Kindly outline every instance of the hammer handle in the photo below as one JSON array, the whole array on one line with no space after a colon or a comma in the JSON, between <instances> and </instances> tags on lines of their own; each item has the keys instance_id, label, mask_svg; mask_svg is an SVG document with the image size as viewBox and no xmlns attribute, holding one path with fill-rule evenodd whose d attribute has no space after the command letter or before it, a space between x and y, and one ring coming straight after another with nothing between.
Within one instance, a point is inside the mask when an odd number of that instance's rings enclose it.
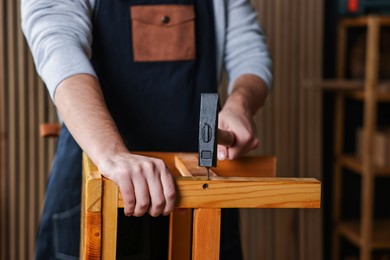
<instances>
[{"instance_id":1,"label":"hammer handle","mask_svg":"<svg viewBox=\"0 0 390 260\"><path fill-rule=\"evenodd\" d=\"M229 131L218 129L217 134L217 143L221 145L227 146L229 147L233 145L235 141L235 137L234 133Z\"/></svg>"}]
</instances>

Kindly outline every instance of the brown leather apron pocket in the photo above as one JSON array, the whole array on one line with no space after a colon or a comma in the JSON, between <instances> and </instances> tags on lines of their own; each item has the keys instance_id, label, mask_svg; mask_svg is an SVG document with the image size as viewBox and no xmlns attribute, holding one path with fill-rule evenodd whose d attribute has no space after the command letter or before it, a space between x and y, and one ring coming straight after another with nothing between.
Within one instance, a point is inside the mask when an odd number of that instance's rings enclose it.
<instances>
[{"instance_id":1,"label":"brown leather apron pocket","mask_svg":"<svg viewBox=\"0 0 390 260\"><path fill-rule=\"evenodd\" d=\"M130 7L132 27L132 36L134 61L139 62L164 61L182 61L195 59L195 13L193 5L139 5Z\"/></svg>"}]
</instances>

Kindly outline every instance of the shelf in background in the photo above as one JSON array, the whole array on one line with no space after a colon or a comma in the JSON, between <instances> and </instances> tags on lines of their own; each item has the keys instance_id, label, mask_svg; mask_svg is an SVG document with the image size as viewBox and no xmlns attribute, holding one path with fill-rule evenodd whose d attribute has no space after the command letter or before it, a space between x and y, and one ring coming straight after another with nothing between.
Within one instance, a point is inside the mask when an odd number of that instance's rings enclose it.
<instances>
[{"instance_id":1,"label":"shelf in background","mask_svg":"<svg viewBox=\"0 0 390 260\"><path fill-rule=\"evenodd\" d=\"M362 91L364 88L364 81L362 80L348 80L340 79L342 80L332 79L325 79L320 82L321 87L325 90L334 91Z\"/></svg>"},{"instance_id":2,"label":"shelf in background","mask_svg":"<svg viewBox=\"0 0 390 260\"><path fill-rule=\"evenodd\" d=\"M348 169L353 171L359 174L362 174L363 170L362 162L354 155L342 155L339 159L340 164ZM374 165L374 171L376 176L390 176L390 168L388 167L375 167ZM390 234L390 229L389 232Z\"/></svg>"},{"instance_id":3,"label":"shelf in background","mask_svg":"<svg viewBox=\"0 0 390 260\"><path fill-rule=\"evenodd\" d=\"M373 249L390 249L390 219L378 219L373 221L373 240L372 245ZM357 246L361 246L362 240L360 229L360 222L357 220L350 221L345 221L340 224L337 231L351 242Z\"/></svg>"},{"instance_id":4,"label":"shelf in background","mask_svg":"<svg viewBox=\"0 0 390 260\"><path fill-rule=\"evenodd\" d=\"M384 92L378 91L377 98L378 102L390 102L390 93L388 92ZM348 93L347 92L347 96L354 99L363 101L362 100L364 99L364 92L362 91L356 91Z\"/></svg>"},{"instance_id":5,"label":"shelf in background","mask_svg":"<svg viewBox=\"0 0 390 260\"><path fill-rule=\"evenodd\" d=\"M347 96L354 99L359 100L364 100L364 80L323 80L320 84L322 89L324 90L338 92L343 92ZM390 102L390 81L380 81L378 84L378 90L377 97L379 102Z\"/></svg>"},{"instance_id":6,"label":"shelf in background","mask_svg":"<svg viewBox=\"0 0 390 260\"><path fill-rule=\"evenodd\" d=\"M362 17L344 18L340 20L340 25L343 26L351 27L358 26L367 26L368 22L368 18L371 16L360 16ZM390 17L388 16L384 16L376 15L379 19L379 24L383 26L390 26Z\"/></svg>"}]
</instances>

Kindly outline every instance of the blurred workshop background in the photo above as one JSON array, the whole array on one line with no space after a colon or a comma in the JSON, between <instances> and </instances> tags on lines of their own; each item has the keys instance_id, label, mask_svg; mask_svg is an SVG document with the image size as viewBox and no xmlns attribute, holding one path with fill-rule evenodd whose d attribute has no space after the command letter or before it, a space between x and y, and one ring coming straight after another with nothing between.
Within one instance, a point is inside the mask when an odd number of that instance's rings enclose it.
<instances>
[{"instance_id":1,"label":"blurred workshop background","mask_svg":"<svg viewBox=\"0 0 390 260\"><path fill-rule=\"evenodd\" d=\"M390 127L390 0L251 0L263 27L274 63L273 90L264 108L256 117L261 147L254 153L260 155L277 155L278 177L313 177L322 181L322 209L241 209L241 231L245 260L287 260L367 259L390 260ZM35 72L34 64L20 28L20 0L0 0L0 260L22 260L33 259L36 231L44 198L46 182L50 169L57 138L41 138L38 127L43 123L54 123L58 121L55 109L42 82ZM220 94L226 95L223 86Z\"/></svg>"}]
</instances>

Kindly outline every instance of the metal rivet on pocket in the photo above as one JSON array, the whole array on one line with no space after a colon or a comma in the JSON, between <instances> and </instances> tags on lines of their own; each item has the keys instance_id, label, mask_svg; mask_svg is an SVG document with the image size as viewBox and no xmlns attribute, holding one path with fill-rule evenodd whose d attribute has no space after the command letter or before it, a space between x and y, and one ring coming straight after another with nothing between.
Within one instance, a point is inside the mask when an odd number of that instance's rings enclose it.
<instances>
[{"instance_id":1,"label":"metal rivet on pocket","mask_svg":"<svg viewBox=\"0 0 390 260\"><path fill-rule=\"evenodd\" d=\"M161 18L161 22L164 24L168 24L170 21L170 17L168 16L164 16Z\"/></svg>"}]
</instances>

